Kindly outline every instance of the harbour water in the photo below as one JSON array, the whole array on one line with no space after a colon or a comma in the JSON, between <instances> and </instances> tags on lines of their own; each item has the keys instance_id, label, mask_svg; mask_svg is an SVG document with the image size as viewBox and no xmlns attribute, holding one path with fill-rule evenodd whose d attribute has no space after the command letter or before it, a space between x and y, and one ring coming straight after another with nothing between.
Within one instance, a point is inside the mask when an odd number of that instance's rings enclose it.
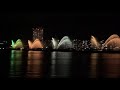
<instances>
[{"instance_id":1,"label":"harbour water","mask_svg":"<svg viewBox=\"0 0 120 90\"><path fill-rule=\"evenodd\" d=\"M8 51L2 50L4 51L0 51L0 77L5 78L26 78L30 79L49 78L90 78L120 78L120 53L89 53L71 52L60 52L56 51L52 52L38 51L30 51L14 50Z\"/></svg>"}]
</instances>

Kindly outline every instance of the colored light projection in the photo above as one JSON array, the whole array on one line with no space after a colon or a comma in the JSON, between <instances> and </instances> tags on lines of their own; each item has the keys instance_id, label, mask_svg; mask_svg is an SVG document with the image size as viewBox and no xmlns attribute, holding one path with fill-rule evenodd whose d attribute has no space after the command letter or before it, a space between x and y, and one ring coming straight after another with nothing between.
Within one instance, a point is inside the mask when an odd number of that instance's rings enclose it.
<instances>
[{"instance_id":1,"label":"colored light projection","mask_svg":"<svg viewBox=\"0 0 120 90\"><path fill-rule=\"evenodd\" d=\"M116 34L114 34L110 36L105 42L103 46L103 48L106 47L110 49L117 49L115 50L120 49L120 37Z\"/></svg>"},{"instance_id":2,"label":"colored light projection","mask_svg":"<svg viewBox=\"0 0 120 90\"><path fill-rule=\"evenodd\" d=\"M71 46L73 46L71 41L69 37L68 36L64 36L59 43L57 42L58 41L53 38L52 39L53 49L68 49L73 47Z\"/></svg>"},{"instance_id":3,"label":"colored light projection","mask_svg":"<svg viewBox=\"0 0 120 90\"><path fill-rule=\"evenodd\" d=\"M105 47L107 43L111 40L115 38L119 38L120 37L116 34L111 35L105 42L104 45Z\"/></svg>"},{"instance_id":4,"label":"colored light projection","mask_svg":"<svg viewBox=\"0 0 120 90\"><path fill-rule=\"evenodd\" d=\"M91 36L91 41L90 39L91 45L91 47L94 48L99 49L100 48L100 44L94 36Z\"/></svg>"},{"instance_id":5,"label":"colored light projection","mask_svg":"<svg viewBox=\"0 0 120 90\"><path fill-rule=\"evenodd\" d=\"M11 45L13 49L18 49L23 48L23 44L21 40L22 39L18 39L15 43L12 39L11 43L12 41L12 45Z\"/></svg>"},{"instance_id":6,"label":"colored light projection","mask_svg":"<svg viewBox=\"0 0 120 90\"><path fill-rule=\"evenodd\" d=\"M34 49L43 48L43 45L39 39L37 39L32 43L29 39L28 41L29 49Z\"/></svg>"},{"instance_id":7,"label":"colored light projection","mask_svg":"<svg viewBox=\"0 0 120 90\"><path fill-rule=\"evenodd\" d=\"M53 49L57 49L57 48L59 41L54 38L52 38L52 47Z\"/></svg>"}]
</instances>

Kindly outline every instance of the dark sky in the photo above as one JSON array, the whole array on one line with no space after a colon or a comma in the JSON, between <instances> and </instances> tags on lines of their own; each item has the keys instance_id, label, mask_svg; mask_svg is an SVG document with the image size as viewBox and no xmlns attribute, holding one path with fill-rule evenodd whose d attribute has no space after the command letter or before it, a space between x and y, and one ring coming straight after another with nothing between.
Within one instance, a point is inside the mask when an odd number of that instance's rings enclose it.
<instances>
[{"instance_id":1,"label":"dark sky","mask_svg":"<svg viewBox=\"0 0 120 90\"><path fill-rule=\"evenodd\" d=\"M88 39L89 39L91 35L92 35L96 36L99 40L103 39L107 39L111 34L115 33L119 35L120 35L120 15L119 13L107 12L36 12L32 13L28 12L11 12L7 13L1 13L0 16L0 38L3 39L9 39L7 40L14 39L19 39L17 38L26 39L31 39L32 37L32 28L35 27L40 26L44 27L44 32L45 36L44 37L49 39L53 36L54 37L62 38L65 35L67 35L71 37L71 38Z\"/></svg>"}]
</instances>

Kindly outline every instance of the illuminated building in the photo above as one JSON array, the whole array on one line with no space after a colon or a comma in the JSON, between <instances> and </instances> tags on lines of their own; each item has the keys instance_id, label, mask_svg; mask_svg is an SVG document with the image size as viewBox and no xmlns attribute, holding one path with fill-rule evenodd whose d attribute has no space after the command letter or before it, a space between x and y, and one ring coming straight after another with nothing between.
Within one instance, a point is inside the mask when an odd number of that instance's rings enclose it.
<instances>
[{"instance_id":1,"label":"illuminated building","mask_svg":"<svg viewBox=\"0 0 120 90\"><path fill-rule=\"evenodd\" d=\"M68 36L64 36L59 43L57 47L59 49L68 49L73 48L72 42L71 41L69 37Z\"/></svg>"},{"instance_id":2,"label":"illuminated building","mask_svg":"<svg viewBox=\"0 0 120 90\"><path fill-rule=\"evenodd\" d=\"M23 48L23 44L21 40L19 38L15 43L12 39L12 45L11 45L13 49L18 49Z\"/></svg>"},{"instance_id":3,"label":"illuminated building","mask_svg":"<svg viewBox=\"0 0 120 90\"><path fill-rule=\"evenodd\" d=\"M111 35L106 41L105 40L104 46L111 40L115 38L119 38L120 37L116 34Z\"/></svg>"},{"instance_id":4,"label":"illuminated building","mask_svg":"<svg viewBox=\"0 0 120 90\"><path fill-rule=\"evenodd\" d=\"M38 40L43 41L43 28L33 28L33 40L40 39Z\"/></svg>"},{"instance_id":5,"label":"illuminated building","mask_svg":"<svg viewBox=\"0 0 120 90\"><path fill-rule=\"evenodd\" d=\"M59 43L58 40L57 40L54 38L52 38L52 47L53 49L57 49L58 43Z\"/></svg>"},{"instance_id":6,"label":"illuminated building","mask_svg":"<svg viewBox=\"0 0 120 90\"><path fill-rule=\"evenodd\" d=\"M39 39L35 39L37 40L34 40L33 44L29 39L28 41L29 49L32 49L43 48L43 45Z\"/></svg>"},{"instance_id":7,"label":"illuminated building","mask_svg":"<svg viewBox=\"0 0 120 90\"><path fill-rule=\"evenodd\" d=\"M100 44L94 36L91 36L91 41L90 39L91 43L91 48L96 49L100 49Z\"/></svg>"},{"instance_id":8,"label":"illuminated building","mask_svg":"<svg viewBox=\"0 0 120 90\"><path fill-rule=\"evenodd\" d=\"M69 49L73 48L72 42L68 36L64 36L60 41L59 44L57 39L56 41L53 37L52 40L53 49Z\"/></svg>"},{"instance_id":9,"label":"illuminated building","mask_svg":"<svg viewBox=\"0 0 120 90\"><path fill-rule=\"evenodd\" d=\"M106 47L109 49L117 50L120 50L120 38L115 38L111 40L106 44Z\"/></svg>"},{"instance_id":10,"label":"illuminated building","mask_svg":"<svg viewBox=\"0 0 120 90\"><path fill-rule=\"evenodd\" d=\"M120 37L116 34L114 34L110 36L105 42L104 44L103 42L102 49L115 50L120 50Z\"/></svg>"}]
</instances>

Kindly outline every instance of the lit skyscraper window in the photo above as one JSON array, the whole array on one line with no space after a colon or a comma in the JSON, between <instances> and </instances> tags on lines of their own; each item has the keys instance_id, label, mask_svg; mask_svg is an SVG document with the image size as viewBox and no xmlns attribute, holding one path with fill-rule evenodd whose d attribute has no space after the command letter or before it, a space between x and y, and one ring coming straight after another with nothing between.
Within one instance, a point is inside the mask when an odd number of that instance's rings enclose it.
<instances>
[{"instance_id":1,"label":"lit skyscraper window","mask_svg":"<svg viewBox=\"0 0 120 90\"><path fill-rule=\"evenodd\" d=\"M33 40L38 39L41 41L43 41L43 28L33 28Z\"/></svg>"}]
</instances>

